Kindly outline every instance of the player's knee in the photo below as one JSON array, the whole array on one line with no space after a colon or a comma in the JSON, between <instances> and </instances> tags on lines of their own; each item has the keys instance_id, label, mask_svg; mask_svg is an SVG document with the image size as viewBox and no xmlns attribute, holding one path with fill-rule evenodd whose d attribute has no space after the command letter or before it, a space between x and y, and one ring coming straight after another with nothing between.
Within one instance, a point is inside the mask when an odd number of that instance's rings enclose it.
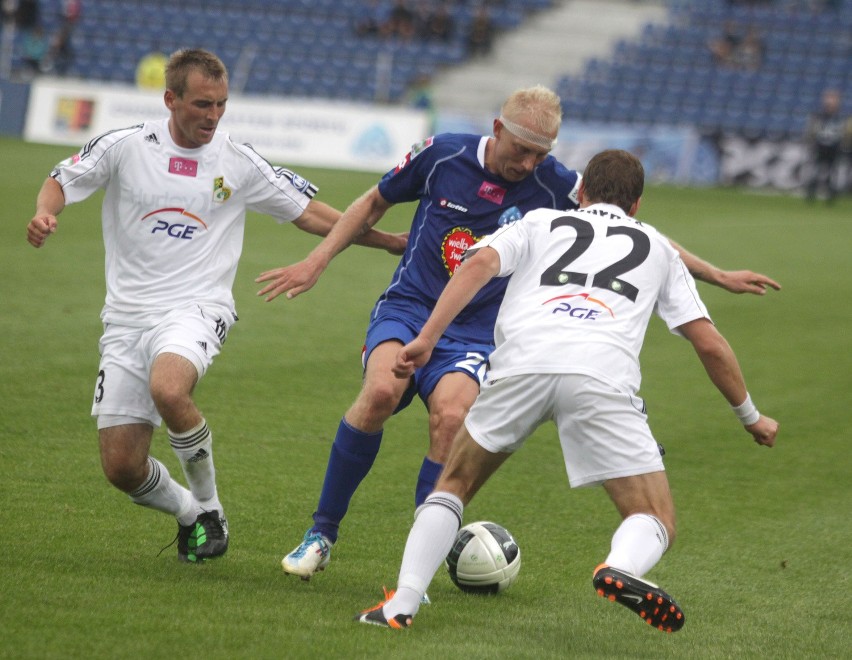
<instances>
[{"instance_id":1,"label":"player's knee","mask_svg":"<svg viewBox=\"0 0 852 660\"><path fill-rule=\"evenodd\" d=\"M430 452L435 462L445 463L452 447L454 439L463 424L465 415L463 411L456 410L435 410L430 413Z\"/></svg>"},{"instance_id":2,"label":"player's knee","mask_svg":"<svg viewBox=\"0 0 852 660\"><path fill-rule=\"evenodd\" d=\"M371 421L380 423L389 418L393 413L400 401L400 395L396 388L392 384L384 382L370 384L369 389L365 390L359 398L358 406L363 416L372 418Z\"/></svg>"},{"instance_id":3,"label":"player's knee","mask_svg":"<svg viewBox=\"0 0 852 660\"><path fill-rule=\"evenodd\" d=\"M467 408L459 405L445 405L433 406L429 415L430 428L433 432L433 437L437 437L446 438L450 445L455 435L463 423L467 412Z\"/></svg>"},{"instance_id":4,"label":"player's knee","mask_svg":"<svg viewBox=\"0 0 852 660\"><path fill-rule=\"evenodd\" d=\"M146 465L147 461L140 463L132 457L127 457L112 455L106 456L102 455L102 468L105 476L111 485L124 492L129 493L137 489L144 482L146 475Z\"/></svg>"},{"instance_id":5,"label":"player's knee","mask_svg":"<svg viewBox=\"0 0 852 660\"><path fill-rule=\"evenodd\" d=\"M161 416L168 421L178 412L184 409L191 404L191 398L188 392L182 387L178 383L170 382L166 380L161 380L151 383L150 390L152 398Z\"/></svg>"}]
</instances>

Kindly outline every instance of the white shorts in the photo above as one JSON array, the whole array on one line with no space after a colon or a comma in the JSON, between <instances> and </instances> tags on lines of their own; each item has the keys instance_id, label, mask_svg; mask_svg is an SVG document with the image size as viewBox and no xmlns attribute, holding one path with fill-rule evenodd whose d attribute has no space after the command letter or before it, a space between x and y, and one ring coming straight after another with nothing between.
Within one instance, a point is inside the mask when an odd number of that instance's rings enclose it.
<instances>
[{"instance_id":1,"label":"white shorts","mask_svg":"<svg viewBox=\"0 0 852 660\"><path fill-rule=\"evenodd\" d=\"M511 377L486 382L465 421L466 428L476 442L489 452L513 452L521 447L528 436L547 420L556 422L570 486L575 487L598 484L609 479L662 471L664 467L659 448L649 429L642 399L618 391L602 381L580 374L537 374Z\"/></svg>"},{"instance_id":2,"label":"white shorts","mask_svg":"<svg viewBox=\"0 0 852 660\"><path fill-rule=\"evenodd\" d=\"M120 422L122 418L132 418L138 421L147 421L157 428L163 422L150 395L149 382L150 370L154 360L160 353L174 353L188 359L196 368L200 380L220 351L229 330L237 318L228 308L214 305L193 305L168 312L155 326L143 328L106 324L99 345L101 358L97 377L91 414L114 422L99 423L99 428Z\"/></svg>"}]
</instances>

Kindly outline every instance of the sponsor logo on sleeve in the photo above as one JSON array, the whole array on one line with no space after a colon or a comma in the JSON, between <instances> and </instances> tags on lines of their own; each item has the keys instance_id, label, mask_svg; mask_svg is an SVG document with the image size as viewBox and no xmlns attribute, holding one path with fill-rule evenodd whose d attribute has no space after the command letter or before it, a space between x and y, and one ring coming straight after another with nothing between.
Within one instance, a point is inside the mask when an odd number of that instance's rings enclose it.
<instances>
[{"instance_id":1,"label":"sponsor logo on sleeve","mask_svg":"<svg viewBox=\"0 0 852 660\"><path fill-rule=\"evenodd\" d=\"M292 177L291 182L294 187L301 192L305 192L310 184L306 179L297 174L293 173Z\"/></svg>"}]
</instances>

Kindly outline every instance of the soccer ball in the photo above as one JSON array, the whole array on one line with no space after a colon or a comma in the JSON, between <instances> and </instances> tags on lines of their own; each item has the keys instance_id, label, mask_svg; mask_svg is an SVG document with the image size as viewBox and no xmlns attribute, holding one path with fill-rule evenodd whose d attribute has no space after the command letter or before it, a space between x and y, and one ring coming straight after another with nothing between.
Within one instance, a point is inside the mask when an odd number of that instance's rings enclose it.
<instances>
[{"instance_id":1,"label":"soccer ball","mask_svg":"<svg viewBox=\"0 0 852 660\"><path fill-rule=\"evenodd\" d=\"M451 579L462 591L480 594L495 594L503 591L513 584L517 578L521 564L521 552L512 535L503 527L493 522L480 521L466 525L459 530L445 563Z\"/></svg>"}]
</instances>

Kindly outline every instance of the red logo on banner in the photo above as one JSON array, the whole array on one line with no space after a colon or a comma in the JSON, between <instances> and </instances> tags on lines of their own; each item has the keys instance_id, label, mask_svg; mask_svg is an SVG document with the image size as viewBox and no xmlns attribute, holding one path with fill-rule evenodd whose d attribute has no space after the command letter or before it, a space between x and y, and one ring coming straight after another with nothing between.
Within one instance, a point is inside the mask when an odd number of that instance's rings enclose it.
<instances>
[{"instance_id":1,"label":"red logo on banner","mask_svg":"<svg viewBox=\"0 0 852 660\"><path fill-rule=\"evenodd\" d=\"M483 182L478 192L478 196L496 204L502 205L506 190L494 184L487 182Z\"/></svg>"},{"instance_id":2,"label":"red logo on banner","mask_svg":"<svg viewBox=\"0 0 852 660\"><path fill-rule=\"evenodd\" d=\"M197 161L178 157L171 157L169 163L169 173L185 176L194 177L197 175L197 169L198 165Z\"/></svg>"}]
</instances>

